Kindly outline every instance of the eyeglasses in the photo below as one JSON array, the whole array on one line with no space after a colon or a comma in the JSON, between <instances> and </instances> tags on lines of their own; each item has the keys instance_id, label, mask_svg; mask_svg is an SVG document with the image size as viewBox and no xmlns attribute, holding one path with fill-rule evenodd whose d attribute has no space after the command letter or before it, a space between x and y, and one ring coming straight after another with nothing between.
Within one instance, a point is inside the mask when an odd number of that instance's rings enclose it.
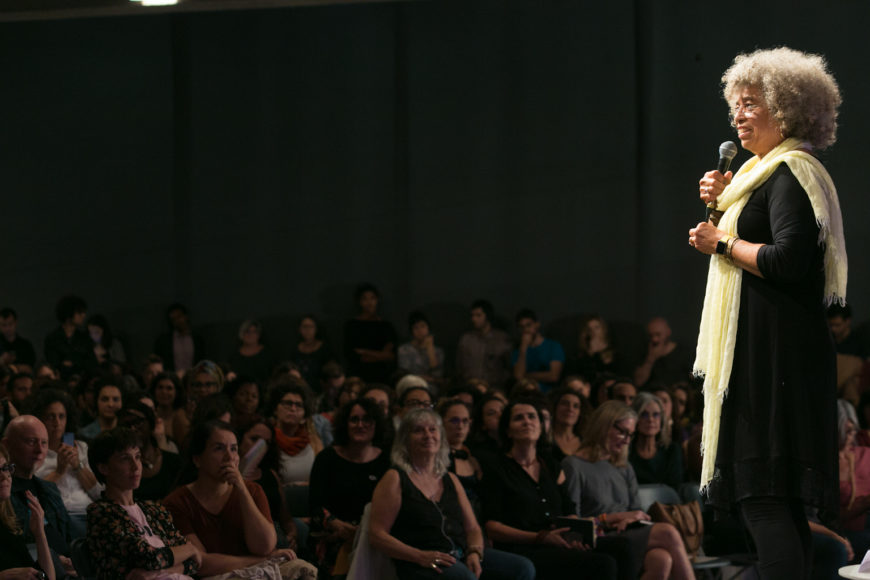
<instances>
[{"instance_id":1,"label":"eyeglasses","mask_svg":"<svg viewBox=\"0 0 870 580\"><path fill-rule=\"evenodd\" d=\"M628 441L632 440L634 436L634 433L617 425L614 424L613 427L618 433L620 437Z\"/></svg>"},{"instance_id":2,"label":"eyeglasses","mask_svg":"<svg viewBox=\"0 0 870 580\"><path fill-rule=\"evenodd\" d=\"M643 419L651 419L649 418L656 419L656 420L661 418L661 413L659 412L654 412L644 411L640 413L640 418Z\"/></svg>"},{"instance_id":3,"label":"eyeglasses","mask_svg":"<svg viewBox=\"0 0 870 580\"><path fill-rule=\"evenodd\" d=\"M351 416L348 420L349 424L353 425L357 425L361 424L366 425L372 425L374 422L373 418L368 415L360 416Z\"/></svg>"},{"instance_id":4,"label":"eyeglasses","mask_svg":"<svg viewBox=\"0 0 870 580\"><path fill-rule=\"evenodd\" d=\"M433 403L429 401L417 400L407 400L404 404L405 407L416 408L424 408L433 409Z\"/></svg>"},{"instance_id":5,"label":"eyeglasses","mask_svg":"<svg viewBox=\"0 0 870 580\"><path fill-rule=\"evenodd\" d=\"M731 108L731 114L732 118L736 117L742 112L745 117L753 117L760 113L762 105L753 103L750 103Z\"/></svg>"},{"instance_id":6,"label":"eyeglasses","mask_svg":"<svg viewBox=\"0 0 870 580\"><path fill-rule=\"evenodd\" d=\"M7 463L2 466L0 466L0 473L2 473L6 474L10 477L14 476L15 469L15 465L11 463Z\"/></svg>"},{"instance_id":7,"label":"eyeglasses","mask_svg":"<svg viewBox=\"0 0 870 580\"><path fill-rule=\"evenodd\" d=\"M467 417L452 417L447 421L451 424L455 426L460 426L460 425L464 426L470 424L470 419Z\"/></svg>"},{"instance_id":8,"label":"eyeglasses","mask_svg":"<svg viewBox=\"0 0 870 580\"><path fill-rule=\"evenodd\" d=\"M286 408L300 408L300 409L304 408L304 404L302 402L293 400L282 400L279 404Z\"/></svg>"}]
</instances>

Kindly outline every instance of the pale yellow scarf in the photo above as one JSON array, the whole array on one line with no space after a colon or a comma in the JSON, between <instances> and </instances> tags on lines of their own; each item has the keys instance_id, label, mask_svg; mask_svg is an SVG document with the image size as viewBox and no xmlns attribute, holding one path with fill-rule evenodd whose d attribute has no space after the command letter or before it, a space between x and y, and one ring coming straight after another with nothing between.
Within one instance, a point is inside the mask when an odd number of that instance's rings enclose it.
<instances>
[{"instance_id":1,"label":"pale yellow scarf","mask_svg":"<svg viewBox=\"0 0 870 580\"><path fill-rule=\"evenodd\" d=\"M810 199L820 231L819 242L824 244L825 303L845 302L847 275L847 261L840 208L835 186L822 164L811 155L797 149L810 148L808 144L789 137L763 158L753 157L740 168L718 199L718 209L724 211L717 228L733 235L737 235L737 221L752 192L764 183L782 162L786 163ZM701 490L705 489L712 479L716 457L722 404L727 393L732 367L740 304L741 283L743 270L715 253L711 258L693 373L704 378L703 392L705 405L703 417Z\"/></svg>"}]
</instances>

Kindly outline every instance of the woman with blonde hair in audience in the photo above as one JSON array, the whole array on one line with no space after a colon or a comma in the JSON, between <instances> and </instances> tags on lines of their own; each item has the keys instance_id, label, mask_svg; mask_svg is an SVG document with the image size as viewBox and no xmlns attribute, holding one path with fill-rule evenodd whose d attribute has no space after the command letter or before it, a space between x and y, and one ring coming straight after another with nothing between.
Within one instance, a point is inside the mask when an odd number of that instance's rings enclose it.
<instances>
[{"instance_id":1,"label":"woman with blonde hair in audience","mask_svg":"<svg viewBox=\"0 0 870 580\"><path fill-rule=\"evenodd\" d=\"M576 455L564 459L562 464L566 477L566 487L577 508L577 515L599 517L611 528L623 534L631 541L636 558L643 566L643 578L658 578L691 579L694 575L681 536L671 524L635 525L650 521L649 515L639 509L637 480L633 469L627 460L630 442L634 437L637 415L633 409L618 401L607 401L593 412L586 427L581 448Z\"/></svg>"},{"instance_id":2,"label":"woman with blonde hair in audience","mask_svg":"<svg viewBox=\"0 0 870 580\"><path fill-rule=\"evenodd\" d=\"M467 580L501 578L515 580L531 580L534 576L534 566L525 558L485 547L482 533L463 488L457 477L448 472L449 450L441 419L436 412L428 408L417 408L407 413L400 424L391 455L393 466L377 484L372 501L370 528L371 546L394 559L399 579L422 579Z\"/></svg>"},{"instance_id":3,"label":"woman with blonde hair in audience","mask_svg":"<svg viewBox=\"0 0 870 580\"><path fill-rule=\"evenodd\" d=\"M294 564L296 553L289 549L276 549L277 537L265 494L258 484L245 480L239 469L239 456L236 435L228 423L215 420L193 426L189 442L188 459L196 476L193 481L179 487L163 501L180 532L202 552L202 576L213 576L251 567L278 566L283 578L315 578L317 572L307 563Z\"/></svg>"},{"instance_id":4,"label":"woman with blonde hair in audience","mask_svg":"<svg viewBox=\"0 0 870 580\"><path fill-rule=\"evenodd\" d=\"M640 484L662 483L678 491L683 479L682 452L681 446L670 441L670 432L662 428L665 415L661 402L653 393L641 392L636 397L632 407L638 418L635 436L629 447L629 460Z\"/></svg>"},{"instance_id":5,"label":"woman with blonde hair in audience","mask_svg":"<svg viewBox=\"0 0 870 580\"><path fill-rule=\"evenodd\" d=\"M30 515L28 522L29 529L36 541L36 562L32 557L24 540L24 536L18 522L10 499L11 495L12 479L16 467L11 463L7 449L0 444L0 547L0 580L55 580L55 572L44 526L44 512L37 498L29 491L25 492Z\"/></svg>"}]
</instances>

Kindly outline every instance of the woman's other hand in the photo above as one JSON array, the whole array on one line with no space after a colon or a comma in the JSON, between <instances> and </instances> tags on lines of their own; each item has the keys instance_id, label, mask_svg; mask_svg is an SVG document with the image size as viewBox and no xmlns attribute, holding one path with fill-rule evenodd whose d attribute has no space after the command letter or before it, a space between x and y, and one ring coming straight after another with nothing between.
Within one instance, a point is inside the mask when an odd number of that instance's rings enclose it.
<instances>
[{"instance_id":1,"label":"woman's other hand","mask_svg":"<svg viewBox=\"0 0 870 580\"><path fill-rule=\"evenodd\" d=\"M441 567L449 567L455 564L456 560L452 555L441 552L435 551L420 551L416 560L416 563L422 567L427 568L431 568L439 573L442 573Z\"/></svg>"},{"instance_id":2,"label":"woman's other hand","mask_svg":"<svg viewBox=\"0 0 870 580\"><path fill-rule=\"evenodd\" d=\"M294 560L298 557L294 550L287 548L281 548L277 549L270 553L269 558L281 558L288 561L290 560Z\"/></svg>"},{"instance_id":3,"label":"woman's other hand","mask_svg":"<svg viewBox=\"0 0 870 580\"><path fill-rule=\"evenodd\" d=\"M717 170L706 172L703 177L699 180L699 185L700 199L706 204L714 204L719 196L727 185L731 183L733 175L731 171L726 172L724 175Z\"/></svg>"},{"instance_id":4,"label":"woman's other hand","mask_svg":"<svg viewBox=\"0 0 870 580\"><path fill-rule=\"evenodd\" d=\"M701 222L696 227L689 230L689 244L701 253L709 255L716 253L716 246L719 240L726 234L708 222Z\"/></svg>"},{"instance_id":5,"label":"woman's other hand","mask_svg":"<svg viewBox=\"0 0 870 580\"><path fill-rule=\"evenodd\" d=\"M472 552L467 555L465 561L466 565L471 572L475 575L475 577L479 578L482 572L482 567L481 563L480 556L477 552Z\"/></svg>"},{"instance_id":6,"label":"woman's other hand","mask_svg":"<svg viewBox=\"0 0 870 580\"><path fill-rule=\"evenodd\" d=\"M570 530L569 526L550 530L546 530L539 533L539 539L537 543L555 546L562 548L571 548L571 545L563 538L562 534Z\"/></svg>"},{"instance_id":7,"label":"woman's other hand","mask_svg":"<svg viewBox=\"0 0 870 580\"><path fill-rule=\"evenodd\" d=\"M60 474L64 474L69 468L78 466L79 462L78 450L74 447L65 444L61 444L57 452L57 464L56 471Z\"/></svg>"}]
</instances>

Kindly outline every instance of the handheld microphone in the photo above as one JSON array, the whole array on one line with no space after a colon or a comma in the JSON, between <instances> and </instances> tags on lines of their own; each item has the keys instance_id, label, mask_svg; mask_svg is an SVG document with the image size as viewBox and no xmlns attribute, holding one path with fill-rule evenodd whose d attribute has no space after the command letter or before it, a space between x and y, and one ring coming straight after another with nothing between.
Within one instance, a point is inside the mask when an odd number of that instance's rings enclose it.
<instances>
[{"instance_id":1,"label":"handheld microphone","mask_svg":"<svg viewBox=\"0 0 870 580\"><path fill-rule=\"evenodd\" d=\"M730 141L725 141L719 147L719 159L717 169L720 173L724 174L729 170L730 166L738 151L734 142Z\"/></svg>"},{"instance_id":2,"label":"handheld microphone","mask_svg":"<svg viewBox=\"0 0 870 580\"><path fill-rule=\"evenodd\" d=\"M717 166L717 171L724 174L729 170L731 163L737 154L738 150L734 142L730 141L725 141L719 147L719 160ZM717 205L715 201L707 205L705 213L705 221L709 221L712 213L716 208Z\"/></svg>"}]
</instances>

